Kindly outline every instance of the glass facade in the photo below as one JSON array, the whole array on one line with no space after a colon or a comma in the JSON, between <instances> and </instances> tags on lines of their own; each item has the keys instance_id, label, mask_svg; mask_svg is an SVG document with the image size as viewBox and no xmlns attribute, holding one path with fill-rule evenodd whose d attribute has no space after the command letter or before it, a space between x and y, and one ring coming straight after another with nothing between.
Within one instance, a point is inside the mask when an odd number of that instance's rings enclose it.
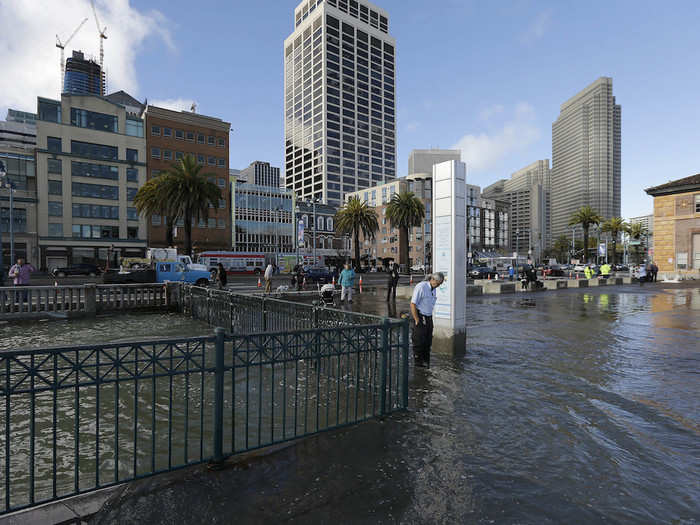
<instances>
[{"instance_id":1,"label":"glass facade","mask_svg":"<svg viewBox=\"0 0 700 525\"><path fill-rule=\"evenodd\" d=\"M97 239L119 239L119 226L92 225L78 224L72 224L72 238Z\"/></svg>"},{"instance_id":2,"label":"glass facade","mask_svg":"<svg viewBox=\"0 0 700 525\"><path fill-rule=\"evenodd\" d=\"M118 160L118 148L114 146L90 143L73 140L71 142L71 153L84 157L107 160Z\"/></svg>"},{"instance_id":3,"label":"glass facade","mask_svg":"<svg viewBox=\"0 0 700 525\"><path fill-rule=\"evenodd\" d=\"M10 153L0 152L0 160L4 164L7 175L14 188L20 190L27 190L27 177L36 177L35 170L35 160L33 156Z\"/></svg>"},{"instance_id":4,"label":"glass facade","mask_svg":"<svg viewBox=\"0 0 700 525\"><path fill-rule=\"evenodd\" d=\"M56 101L38 98L38 119L41 120L57 123L61 123L61 106L60 102Z\"/></svg>"},{"instance_id":5,"label":"glass facade","mask_svg":"<svg viewBox=\"0 0 700 525\"><path fill-rule=\"evenodd\" d=\"M294 227L292 215L292 194L289 190L252 184L237 184L232 188L233 204L235 211L234 236L233 251L244 252L293 252ZM226 227L217 224L209 227Z\"/></svg>"},{"instance_id":6,"label":"glass facade","mask_svg":"<svg viewBox=\"0 0 700 525\"><path fill-rule=\"evenodd\" d=\"M71 124L78 127L110 132L118 132L118 119L116 116L75 108L71 108Z\"/></svg>"},{"instance_id":7,"label":"glass facade","mask_svg":"<svg viewBox=\"0 0 700 525\"><path fill-rule=\"evenodd\" d=\"M101 185L89 184L74 182L72 182L72 195L78 197L85 197L101 199L115 200L119 200L119 189L117 186Z\"/></svg>"},{"instance_id":8,"label":"glass facade","mask_svg":"<svg viewBox=\"0 0 700 525\"><path fill-rule=\"evenodd\" d=\"M72 176L77 176L99 178L114 180L118 180L119 176L119 172L118 167L84 162L72 161L71 164L71 170Z\"/></svg>"},{"instance_id":9,"label":"glass facade","mask_svg":"<svg viewBox=\"0 0 700 525\"><path fill-rule=\"evenodd\" d=\"M119 206L109 206L89 204L72 204L72 217L79 218L89 218L112 219L119 219Z\"/></svg>"},{"instance_id":10,"label":"glass facade","mask_svg":"<svg viewBox=\"0 0 700 525\"><path fill-rule=\"evenodd\" d=\"M142 120L133 119L127 118L126 121L126 135L137 137L144 137L144 124Z\"/></svg>"}]
</instances>

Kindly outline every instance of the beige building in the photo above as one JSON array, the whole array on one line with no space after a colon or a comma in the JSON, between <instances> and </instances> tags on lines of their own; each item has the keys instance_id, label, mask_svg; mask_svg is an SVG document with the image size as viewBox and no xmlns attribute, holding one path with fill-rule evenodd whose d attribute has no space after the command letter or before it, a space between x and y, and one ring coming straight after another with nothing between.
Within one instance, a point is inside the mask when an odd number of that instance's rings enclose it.
<instances>
[{"instance_id":1,"label":"beige building","mask_svg":"<svg viewBox=\"0 0 700 525\"><path fill-rule=\"evenodd\" d=\"M654 260L658 266L661 274L672 275L685 275L700 277L700 174L691 176L646 189L646 193L654 197L654 215L653 220L654 242Z\"/></svg>"},{"instance_id":2,"label":"beige building","mask_svg":"<svg viewBox=\"0 0 700 525\"><path fill-rule=\"evenodd\" d=\"M59 266L82 263L93 263L103 266L109 261L112 266L123 256L143 256L146 247L147 227L145 220L137 213L133 200L138 188L146 182L146 147L142 115L127 110L125 106L95 95L77 95L63 94L60 101L38 98L36 149L37 215L39 246L39 265L46 271Z\"/></svg>"}]
</instances>

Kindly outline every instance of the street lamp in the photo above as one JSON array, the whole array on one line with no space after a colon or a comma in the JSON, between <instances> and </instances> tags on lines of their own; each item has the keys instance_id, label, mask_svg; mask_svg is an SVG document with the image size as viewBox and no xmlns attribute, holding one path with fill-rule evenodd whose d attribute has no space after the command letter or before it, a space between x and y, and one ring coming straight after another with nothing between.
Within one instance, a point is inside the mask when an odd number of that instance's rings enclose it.
<instances>
[{"instance_id":1,"label":"street lamp","mask_svg":"<svg viewBox=\"0 0 700 525\"><path fill-rule=\"evenodd\" d=\"M279 262L280 262L279 258L281 250L281 236L279 232L280 226L282 222L282 215L281 213L284 209L282 205L278 205L275 209L276 213L277 212L275 232L276 236L276 240L275 242L276 246L275 248L277 252L276 257L276 264L279 268Z\"/></svg>"},{"instance_id":2,"label":"street lamp","mask_svg":"<svg viewBox=\"0 0 700 525\"><path fill-rule=\"evenodd\" d=\"M14 258L14 234L13 195L15 190L5 170L4 163L0 162L0 189L5 188L9 189L9 222L10 244L10 264L13 264ZM0 271L3 271L3 251L1 233L0 231Z\"/></svg>"},{"instance_id":3,"label":"street lamp","mask_svg":"<svg viewBox=\"0 0 700 525\"><path fill-rule=\"evenodd\" d=\"M316 267L316 231L317 227L316 216L316 203L321 200L317 197L314 198L307 201L307 205L312 205L313 213L313 235L312 239L313 259L312 267Z\"/></svg>"}]
</instances>

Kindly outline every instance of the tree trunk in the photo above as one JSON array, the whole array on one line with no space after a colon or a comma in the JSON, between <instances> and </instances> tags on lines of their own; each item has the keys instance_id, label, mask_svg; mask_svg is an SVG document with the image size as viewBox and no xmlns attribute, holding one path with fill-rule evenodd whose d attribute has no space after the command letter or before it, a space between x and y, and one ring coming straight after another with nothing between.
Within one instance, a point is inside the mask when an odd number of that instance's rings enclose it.
<instances>
[{"instance_id":1,"label":"tree trunk","mask_svg":"<svg viewBox=\"0 0 700 525\"><path fill-rule=\"evenodd\" d=\"M404 264L406 266L406 270L410 272L409 251L409 227L401 227L401 233L403 234L404 242L400 244L402 253L401 256L402 261L400 261L400 264Z\"/></svg>"},{"instance_id":2,"label":"tree trunk","mask_svg":"<svg viewBox=\"0 0 700 525\"><path fill-rule=\"evenodd\" d=\"M184 225L185 233L185 254L191 256L192 256L192 214L190 210L186 210L184 215L185 221Z\"/></svg>"},{"instance_id":3,"label":"tree trunk","mask_svg":"<svg viewBox=\"0 0 700 525\"><path fill-rule=\"evenodd\" d=\"M355 259L355 263L356 269L359 273L361 267L360 258L360 250L359 235L359 231L355 229L354 236L354 243Z\"/></svg>"},{"instance_id":4,"label":"tree trunk","mask_svg":"<svg viewBox=\"0 0 700 525\"><path fill-rule=\"evenodd\" d=\"M583 264L587 263L588 253L587 255L589 237L588 236L588 227L584 227L583 230Z\"/></svg>"},{"instance_id":5,"label":"tree trunk","mask_svg":"<svg viewBox=\"0 0 700 525\"><path fill-rule=\"evenodd\" d=\"M166 243L167 247L174 247L173 221L167 216L165 217L166 235Z\"/></svg>"},{"instance_id":6,"label":"tree trunk","mask_svg":"<svg viewBox=\"0 0 700 525\"><path fill-rule=\"evenodd\" d=\"M617 243L616 238L614 235L612 241L613 245L612 262L613 267L616 263L616 251Z\"/></svg>"}]
</instances>

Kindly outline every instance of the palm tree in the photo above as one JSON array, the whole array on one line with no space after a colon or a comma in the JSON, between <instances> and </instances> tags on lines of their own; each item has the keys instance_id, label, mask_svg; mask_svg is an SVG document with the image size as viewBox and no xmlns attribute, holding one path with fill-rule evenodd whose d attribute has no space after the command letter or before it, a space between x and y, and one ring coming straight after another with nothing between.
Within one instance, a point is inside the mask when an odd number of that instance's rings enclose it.
<instances>
[{"instance_id":1,"label":"palm tree","mask_svg":"<svg viewBox=\"0 0 700 525\"><path fill-rule=\"evenodd\" d=\"M138 191L135 200L135 204L140 213L147 216L151 213L161 212L168 216L168 228L179 218L184 219L185 243L185 253L192 256L192 220L208 219L209 206L217 208L221 195L219 187L214 183L209 181L209 177L216 177L210 173L201 173L203 166L197 163L193 155L187 155L172 165L166 173L150 180ZM158 204L158 198L163 204Z\"/></svg>"},{"instance_id":2,"label":"palm tree","mask_svg":"<svg viewBox=\"0 0 700 525\"><path fill-rule=\"evenodd\" d=\"M640 223L633 223L628 225L626 230L632 239L639 241L641 241L641 238L647 234L647 229ZM641 242L635 246L636 259L638 264L641 263L641 260L639 252Z\"/></svg>"},{"instance_id":3,"label":"palm tree","mask_svg":"<svg viewBox=\"0 0 700 525\"><path fill-rule=\"evenodd\" d=\"M627 230L628 226L622 218L617 217L613 217L604 223L601 228L601 231L610 233L612 238L613 247L612 264L615 265L616 261L617 240L619 235Z\"/></svg>"},{"instance_id":4,"label":"palm tree","mask_svg":"<svg viewBox=\"0 0 700 525\"><path fill-rule=\"evenodd\" d=\"M174 246L173 224L175 224L180 217L175 215L175 210L170 207L168 201L162 197L167 192L168 180L168 175L162 175L151 179L143 186L139 190L134 199L134 203L140 214L150 220L151 216L156 215L163 217L165 228L166 226L166 242L167 246Z\"/></svg>"},{"instance_id":5,"label":"palm tree","mask_svg":"<svg viewBox=\"0 0 700 525\"><path fill-rule=\"evenodd\" d=\"M365 238L374 238L375 232L379 229L376 211L356 197L352 197L348 201L336 214L335 223L337 233L341 235L348 234L353 236L356 268L360 271L360 243L359 239L361 231Z\"/></svg>"},{"instance_id":6,"label":"palm tree","mask_svg":"<svg viewBox=\"0 0 700 525\"><path fill-rule=\"evenodd\" d=\"M408 248L409 240L409 229L413 227L421 226L425 215L425 208L423 203L413 192L407 191L408 192L395 193L386 208L386 214L390 221L392 227L399 229L405 242L400 242L401 248L400 263L409 266L409 252Z\"/></svg>"},{"instance_id":7,"label":"palm tree","mask_svg":"<svg viewBox=\"0 0 700 525\"><path fill-rule=\"evenodd\" d=\"M569 222L569 226L581 225L583 229L583 263L587 262L587 255L589 235L589 228L593 225L601 224L600 223L603 219L598 213L589 206L583 206L572 215Z\"/></svg>"}]
</instances>

